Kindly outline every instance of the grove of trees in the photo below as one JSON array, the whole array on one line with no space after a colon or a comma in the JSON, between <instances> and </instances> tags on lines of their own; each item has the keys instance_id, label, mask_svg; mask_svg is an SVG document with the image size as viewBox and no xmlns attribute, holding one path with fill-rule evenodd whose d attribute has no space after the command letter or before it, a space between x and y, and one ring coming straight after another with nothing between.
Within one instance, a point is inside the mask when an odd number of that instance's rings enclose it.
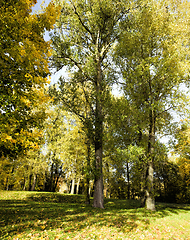
<instances>
[{"instance_id":1,"label":"grove of trees","mask_svg":"<svg viewBox=\"0 0 190 240\"><path fill-rule=\"evenodd\" d=\"M109 0L53 0L38 13L32 13L32 6L36 5L37 0L9 0L0 2L0 63L1 67L0 78L0 190L59 191L64 184L65 193L85 194L86 203L90 203L90 197L93 197L93 207L104 208L104 198L140 199L142 207L155 211L155 201L190 203L190 150L189 101L188 94L190 62L189 48L190 34L190 4L188 0L145 0L139 1ZM50 75L58 71L62 74L55 84L51 83ZM163 136L170 136L170 141L166 144L161 141ZM48 30L50 41L46 40L44 36ZM119 90L117 95L113 93L116 86Z\"/></svg>"}]
</instances>

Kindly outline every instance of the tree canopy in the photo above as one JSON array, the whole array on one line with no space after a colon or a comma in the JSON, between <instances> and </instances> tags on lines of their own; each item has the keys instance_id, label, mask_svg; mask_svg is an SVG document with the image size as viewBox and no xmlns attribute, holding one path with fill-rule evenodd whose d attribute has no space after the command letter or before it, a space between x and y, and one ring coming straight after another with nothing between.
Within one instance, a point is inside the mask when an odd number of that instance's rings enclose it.
<instances>
[{"instance_id":1,"label":"tree canopy","mask_svg":"<svg viewBox=\"0 0 190 240\"><path fill-rule=\"evenodd\" d=\"M39 105L47 101L48 97L45 93L44 88L49 82L48 77L49 73L48 64L48 59L50 55L50 43L45 41L43 37L45 30L50 30L55 22L55 14L54 5L50 4L44 13L40 14L31 14L31 7L37 2L34 0L21 0L17 1L11 0L6 1L1 1L0 6L0 22L1 26L0 33L0 64L1 68L0 77L0 138L0 156L11 156L15 157L18 153L30 147L30 140L33 141L38 136L32 133L32 129L40 125L41 121L45 118L45 109Z\"/></svg>"},{"instance_id":2,"label":"tree canopy","mask_svg":"<svg viewBox=\"0 0 190 240\"><path fill-rule=\"evenodd\" d=\"M124 1L92 0L88 1L76 0L53 0L40 13L32 13L32 7L37 0L9 0L0 2L0 64L1 68L0 75L0 188L7 189L57 191L64 188L66 192L86 194L86 203L90 203L90 196L94 196L93 207L104 208L104 196L116 198L139 198L143 206L150 210L155 210L155 200L163 201L190 202L189 167L189 125L175 122L175 112L184 118L189 118L189 99L182 86L188 89L190 64L189 57L189 1L163 0ZM176 141L171 147L175 153L175 157L170 157L169 146L162 143L158 137L168 133ZM54 70L62 75L53 86L50 82L49 77ZM113 96L113 90L116 85L120 88L119 96ZM44 35L49 30L50 40L45 42Z\"/></svg>"}]
</instances>

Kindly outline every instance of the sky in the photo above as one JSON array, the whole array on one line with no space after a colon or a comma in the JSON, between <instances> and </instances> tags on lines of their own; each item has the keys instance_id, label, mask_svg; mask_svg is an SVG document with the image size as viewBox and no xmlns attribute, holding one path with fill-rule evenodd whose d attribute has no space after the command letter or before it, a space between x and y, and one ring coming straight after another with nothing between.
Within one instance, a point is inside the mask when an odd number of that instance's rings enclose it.
<instances>
[{"instance_id":1,"label":"sky","mask_svg":"<svg viewBox=\"0 0 190 240\"><path fill-rule=\"evenodd\" d=\"M33 8L32 9L33 11L37 11L41 9L40 5L41 7L42 3L44 5L48 5L48 3L52 0L44 0L46 1L42 0L37 0L37 2Z\"/></svg>"},{"instance_id":2,"label":"sky","mask_svg":"<svg viewBox=\"0 0 190 240\"><path fill-rule=\"evenodd\" d=\"M42 6L47 6L51 0L37 0L37 2L33 8L32 7L32 12L34 13L41 10L41 6L44 5ZM56 73L51 75L51 84L52 84L56 83L61 75L64 75L65 77L66 73L64 70L60 70L60 71ZM45 40L49 40L49 36L47 31L44 36Z\"/></svg>"}]
</instances>

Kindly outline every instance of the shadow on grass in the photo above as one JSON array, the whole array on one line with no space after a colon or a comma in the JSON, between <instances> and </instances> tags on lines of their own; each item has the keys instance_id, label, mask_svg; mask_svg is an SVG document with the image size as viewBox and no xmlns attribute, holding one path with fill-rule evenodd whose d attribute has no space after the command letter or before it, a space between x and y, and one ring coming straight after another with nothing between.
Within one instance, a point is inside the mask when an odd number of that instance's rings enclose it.
<instances>
[{"instance_id":1,"label":"shadow on grass","mask_svg":"<svg viewBox=\"0 0 190 240\"><path fill-rule=\"evenodd\" d=\"M28 200L40 202L48 202L65 203L83 203L85 200L83 195L64 194L53 193L32 193L34 194L30 194L27 198Z\"/></svg>"},{"instance_id":2,"label":"shadow on grass","mask_svg":"<svg viewBox=\"0 0 190 240\"><path fill-rule=\"evenodd\" d=\"M101 209L93 208L89 205L84 205L84 197L81 195L65 195L53 193L31 193L33 194L28 194L26 200L0 200L0 239L6 239L19 233L42 232L40 231L58 229L66 233L68 232L74 234L83 230L87 227L103 227L114 228L121 232L132 231L138 228L139 224L143 224L145 228L149 226L151 220L158 218L162 218L171 214L177 214L182 210L190 210L190 208L170 205L158 204L156 212L150 212L140 207L140 202L133 200L125 200L105 199L105 209Z\"/></svg>"}]
</instances>

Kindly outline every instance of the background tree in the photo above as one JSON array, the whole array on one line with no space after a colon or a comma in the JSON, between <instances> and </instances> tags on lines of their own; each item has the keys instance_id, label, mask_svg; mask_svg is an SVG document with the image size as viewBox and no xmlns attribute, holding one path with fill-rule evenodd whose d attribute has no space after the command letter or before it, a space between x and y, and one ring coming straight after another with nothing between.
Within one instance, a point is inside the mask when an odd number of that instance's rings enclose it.
<instances>
[{"instance_id":1,"label":"background tree","mask_svg":"<svg viewBox=\"0 0 190 240\"><path fill-rule=\"evenodd\" d=\"M173 143L175 162L178 168L178 173L180 180L178 185L180 190L178 193L177 197L176 197L178 202L182 202L186 203L190 201L190 130L188 122L184 121L181 126L176 129L175 137L175 141Z\"/></svg>"},{"instance_id":2,"label":"background tree","mask_svg":"<svg viewBox=\"0 0 190 240\"><path fill-rule=\"evenodd\" d=\"M44 129L45 146L44 147L44 157L48 163L48 167L46 173L46 191L55 191L60 178L66 182L69 190L73 195L76 183L77 183L77 193L79 189L79 183L84 180L88 153L86 139L85 134L83 130L83 126L77 117L63 109L63 106L59 105L53 105L53 103L50 107L50 112L49 117L46 121ZM71 187L69 186L72 181ZM90 173L91 165L89 171Z\"/></svg>"},{"instance_id":3,"label":"background tree","mask_svg":"<svg viewBox=\"0 0 190 240\"><path fill-rule=\"evenodd\" d=\"M138 116L140 121L147 125L142 131L146 132L148 141L146 148L148 161L146 171L146 207L151 210L155 210L155 205L153 193L153 181L156 135L163 126L168 123L168 118L171 122L171 116L168 111L175 108L178 103L180 96L179 86L187 80L189 75L188 68L189 70L188 48L185 48L188 44L187 28L188 24L188 20L184 20L186 6L190 3L187 1L170 2L166 1L148 1L145 6L138 13L135 9L128 17L131 24L129 27L128 21L123 22L123 33L120 37L117 49L117 61L120 65L123 78L125 79L124 92L126 97L130 99L136 107L142 113Z\"/></svg>"}]
</instances>

